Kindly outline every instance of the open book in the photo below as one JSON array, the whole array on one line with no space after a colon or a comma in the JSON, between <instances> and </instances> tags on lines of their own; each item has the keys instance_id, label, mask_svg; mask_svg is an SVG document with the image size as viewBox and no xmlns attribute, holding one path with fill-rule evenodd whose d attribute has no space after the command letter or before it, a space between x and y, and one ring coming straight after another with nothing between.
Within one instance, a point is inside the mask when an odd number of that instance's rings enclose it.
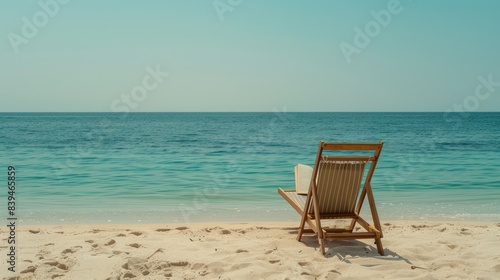
<instances>
[{"instance_id":1,"label":"open book","mask_svg":"<svg viewBox=\"0 0 500 280\"><path fill-rule=\"evenodd\" d=\"M295 167L295 182L296 192L299 194L303 194L307 195L309 188L312 175L313 171L313 168L309 166L301 164L297 164Z\"/></svg>"}]
</instances>

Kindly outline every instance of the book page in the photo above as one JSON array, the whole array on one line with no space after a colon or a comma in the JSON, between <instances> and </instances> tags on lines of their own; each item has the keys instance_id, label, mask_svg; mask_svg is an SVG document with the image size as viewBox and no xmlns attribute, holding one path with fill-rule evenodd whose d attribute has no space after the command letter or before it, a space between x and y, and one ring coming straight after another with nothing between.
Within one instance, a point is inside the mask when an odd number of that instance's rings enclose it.
<instances>
[{"instance_id":1,"label":"book page","mask_svg":"<svg viewBox=\"0 0 500 280\"><path fill-rule=\"evenodd\" d=\"M310 181L312 176L313 168L307 165L299 164L298 163L295 167L295 178L296 192L299 194L307 194L309 189Z\"/></svg>"}]
</instances>

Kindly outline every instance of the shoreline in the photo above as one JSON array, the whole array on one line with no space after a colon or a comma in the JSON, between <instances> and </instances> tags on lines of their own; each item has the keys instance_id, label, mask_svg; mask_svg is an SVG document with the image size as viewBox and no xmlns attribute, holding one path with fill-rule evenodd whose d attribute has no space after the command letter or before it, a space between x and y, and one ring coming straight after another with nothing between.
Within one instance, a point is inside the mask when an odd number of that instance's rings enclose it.
<instances>
[{"instance_id":1,"label":"shoreline","mask_svg":"<svg viewBox=\"0 0 500 280\"><path fill-rule=\"evenodd\" d=\"M221 211L216 214L203 214L199 213L189 216L187 220L180 214L173 215L167 212L161 216L158 211L153 215L145 211L140 213L132 210L133 214L116 211L110 216L103 215L100 217L92 215L75 217L74 215L64 217L44 216L35 215L29 216L18 216L18 224L25 226L64 225L118 225L122 224L139 225L164 224L183 224L212 223L280 223L284 222L291 223L300 221L300 217L294 209L284 208L280 210L270 211L257 211L251 212L245 211L230 213ZM489 213L481 214L426 214L428 213L410 215L382 214L379 210L380 222L389 221L441 222L478 222L487 223L500 221L500 214L493 214ZM370 216L369 210L363 209L361 216Z\"/></svg>"},{"instance_id":2,"label":"shoreline","mask_svg":"<svg viewBox=\"0 0 500 280\"><path fill-rule=\"evenodd\" d=\"M386 255L379 256L371 240L326 241L327 255L323 256L319 253L316 237L306 236L301 243L294 240L299 221L292 222L249 222L149 224L37 225L21 225L16 229L17 269L15 273L9 272L6 260L0 260L3 279L13 279L19 275L24 279L126 279L135 277L139 279L196 279L201 277L227 279L330 279L371 277L388 279L433 277L480 278L491 279L500 277L500 257L496 250L500 245L500 222L458 221L404 221L398 220L382 221L384 236L382 240ZM0 227L1 245L2 251L7 247L8 227Z\"/></svg>"}]
</instances>

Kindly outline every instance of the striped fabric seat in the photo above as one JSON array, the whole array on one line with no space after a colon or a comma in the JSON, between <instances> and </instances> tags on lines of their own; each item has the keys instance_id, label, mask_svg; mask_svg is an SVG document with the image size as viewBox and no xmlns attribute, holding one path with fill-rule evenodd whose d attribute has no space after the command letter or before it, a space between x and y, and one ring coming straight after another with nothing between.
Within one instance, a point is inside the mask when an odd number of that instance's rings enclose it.
<instances>
[{"instance_id":1,"label":"striped fabric seat","mask_svg":"<svg viewBox=\"0 0 500 280\"><path fill-rule=\"evenodd\" d=\"M320 164L317 186L319 207L320 213L327 214L344 214L353 213L360 188L365 169L366 162L347 162L321 161ZM287 195L292 199L304 210L307 195L299 194L295 192L288 192ZM313 205L311 204L308 210L308 214L313 214Z\"/></svg>"},{"instance_id":2,"label":"striped fabric seat","mask_svg":"<svg viewBox=\"0 0 500 280\"><path fill-rule=\"evenodd\" d=\"M288 196L298 204L296 205L299 205L301 209L304 209L306 201L307 195L301 194L296 193L298 192L292 191L291 192L287 192L286 195ZM310 211L312 208L312 204L310 208L309 207Z\"/></svg>"},{"instance_id":3,"label":"striped fabric seat","mask_svg":"<svg viewBox=\"0 0 500 280\"><path fill-rule=\"evenodd\" d=\"M356 202L365 170L366 162L349 162L327 161L321 161L319 167L319 171L317 183L317 188L319 207L319 213L336 214L353 213L356 205ZM308 212L312 213L313 210L311 206Z\"/></svg>"}]
</instances>

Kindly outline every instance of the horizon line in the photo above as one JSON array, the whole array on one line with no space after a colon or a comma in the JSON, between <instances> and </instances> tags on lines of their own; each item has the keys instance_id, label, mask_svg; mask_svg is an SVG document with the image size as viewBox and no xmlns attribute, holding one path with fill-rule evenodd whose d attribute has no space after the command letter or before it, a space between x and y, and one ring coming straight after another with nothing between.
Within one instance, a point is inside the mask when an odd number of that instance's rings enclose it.
<instances>
[{"instance_id":1,"label":"horizon line","mask_svg":"<svg viewBox=\"0 0 500 280\"><path fill-rule=\"evenodd\" d=\"M459 114L464 113L500 113L500 111L469 111L459 112L437 111L148 111L126 112L117 112L95 111L14 111L12 112L0 112L0 114L6 114L13 113L11 114L22 113L35 113L39 114L48 113L46 114L55 113L55 114L60 113L66 114L69 113L95 113L118 114L125 114L148 113L455 113Z\"/></svg>"}]
</instances>

